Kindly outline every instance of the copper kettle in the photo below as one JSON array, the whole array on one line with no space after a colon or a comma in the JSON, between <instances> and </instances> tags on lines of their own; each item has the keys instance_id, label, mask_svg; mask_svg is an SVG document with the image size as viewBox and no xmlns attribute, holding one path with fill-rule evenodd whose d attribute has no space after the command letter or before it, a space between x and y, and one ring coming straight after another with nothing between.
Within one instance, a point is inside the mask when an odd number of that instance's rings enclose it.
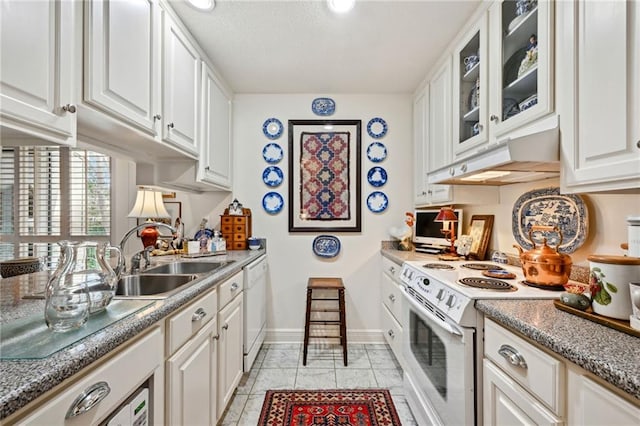
<instances>
[{"instance_id":1,"label":"copper kettle","mask_svg":"<svg viewBox=\"0 0 640 426\"><path fill-rule=\"evenodd\" d=\"M558 253L558 248L561 244L563 239L562 233L558 227L534 225L529 230L529 239L533 245L533 249L526 252L518 245L513 246L518 249L523 272L527 282L541 287L550 287L548 288L560 287L568 282L571 270L572 261L569 255ZM552 231L558 233L559 237L559 243L554 247L550 247L547 243L547 237L543 238L543 242L542 246L538 248L532 236L534 231Z\"/></svg>"}]
</instances>

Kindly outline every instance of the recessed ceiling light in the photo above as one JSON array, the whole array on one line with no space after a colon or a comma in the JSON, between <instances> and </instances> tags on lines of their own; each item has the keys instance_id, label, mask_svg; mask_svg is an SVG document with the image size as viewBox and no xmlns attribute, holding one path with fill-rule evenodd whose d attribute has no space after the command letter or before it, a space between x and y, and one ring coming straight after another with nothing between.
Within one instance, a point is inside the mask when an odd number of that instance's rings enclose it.
<instances>
[{"instance_id":1,"label":"recessed ceiling light","mask_svg":"<svg viewBox=\"0 0 640 426\"><path fill-rule=\"evenodd\" d=\"M203 11L208 11L212 10L215 6L214 0L186 0L188 4L197 9Z\"/></svg>"},{"instance_id":2,"label":"recessed ceiling light","mask_svg":"<svg viewBox=\"0 0 640 426\"><path fill-rule=\"evenodd\" d=\"M355 4L355 0L327 0L328 6L330 10L336 13L345 13L349 11L353 8Z\"/></svg>"}]
</instances>

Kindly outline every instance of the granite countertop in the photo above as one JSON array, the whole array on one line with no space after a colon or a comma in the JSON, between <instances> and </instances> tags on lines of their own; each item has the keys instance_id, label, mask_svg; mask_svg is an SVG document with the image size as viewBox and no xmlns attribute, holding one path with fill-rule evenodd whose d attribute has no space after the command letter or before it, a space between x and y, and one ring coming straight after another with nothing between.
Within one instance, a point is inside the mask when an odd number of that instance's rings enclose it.
<instances>
[{"instance_id":1,"label":"granite countertop","mask_svg":"<svg viewBox=\"0 0 640 426\"><path fill-rule=\"evenodd\" d=\"M529 300L503 299L501 300L478 300L475 305L484 315L517 332L606 381L640 400L640 339L555 308L552 300ZM434 255L403 251L382 247L381 254L397 263L414 260L435 259Z\"/></svg>"},{"instance_id":2,"label":"granite countertop","mask_svg":"<svg viewBox=\"0 0 640 426\"><path fill-rule=\"evenodd\" d=\"M551 300L478 300L475 306L488 317L509 328L517 331L526 337L543 346L637 398L640 399L640 338L620 332L566 312L558 310Z\"/></svg>"},{"instance_id":3,"label":"granite countertop","mask_svg":"<svg viewBox=\"0 0 640 426\"><path fill-rule=\"evenodd\" d=\"M234 261L166 299L150 299L147 307L124 319L116 322L85 338L43 359L17 360L0 360L0 420L17 411L49 390L140 333L243 268L249 263L265 253L264 249L252 251L230 251L225 255L214 256L215 261ZM23 296L44 289L47 273L38 273L4 279L0 280L0 325L31 315L44 312L44 300L24 300ZM158 264L186 260L177 256L156 257ZM211 261L211 257L205 257L188 261Z\"/></svg>"}]
</instances>

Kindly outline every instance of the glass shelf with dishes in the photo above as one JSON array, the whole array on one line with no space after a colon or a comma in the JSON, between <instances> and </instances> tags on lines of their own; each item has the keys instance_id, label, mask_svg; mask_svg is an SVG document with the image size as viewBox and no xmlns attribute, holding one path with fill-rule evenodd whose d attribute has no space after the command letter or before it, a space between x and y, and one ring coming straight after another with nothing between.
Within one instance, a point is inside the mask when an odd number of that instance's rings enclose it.
<instances>
[{"instance_id":1,"label":"glass shelf with dishes","mask_svg":"<svg viewBox=\"0 0 640 426\"><path fill-rule=\"evenodd\" d=\"M459 96L458 129L456 142L461 143L479 134L480 101L481 87L480 78L481 70L486 68L481 66L480 39L480 32L479 30L474 33L466 44L456 53L454 65L459 68L459 76L458 84Z\"/></svg>"}]
</instances>

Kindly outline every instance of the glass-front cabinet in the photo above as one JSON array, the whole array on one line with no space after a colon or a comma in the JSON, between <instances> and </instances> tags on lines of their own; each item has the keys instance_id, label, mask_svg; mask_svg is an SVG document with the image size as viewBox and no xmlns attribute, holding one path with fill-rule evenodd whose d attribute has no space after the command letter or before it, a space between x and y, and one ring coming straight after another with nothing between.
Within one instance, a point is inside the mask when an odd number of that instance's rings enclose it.
<instances>
[{"instance_id":1,"label":"glass-front cabinet","mask_svg":"<svg viewBox=\"0 0 640 426\"><path fill-rule=\"evenodd\" d=\"M499 143L507 139L510 131L531 123L536 119L553 111L553 4L548 0L505 0L495 2L462 36L453 53L454 62L453 67L453 152L455 160L471 155L484 145Z\"/></svg>"}]
</instances>

